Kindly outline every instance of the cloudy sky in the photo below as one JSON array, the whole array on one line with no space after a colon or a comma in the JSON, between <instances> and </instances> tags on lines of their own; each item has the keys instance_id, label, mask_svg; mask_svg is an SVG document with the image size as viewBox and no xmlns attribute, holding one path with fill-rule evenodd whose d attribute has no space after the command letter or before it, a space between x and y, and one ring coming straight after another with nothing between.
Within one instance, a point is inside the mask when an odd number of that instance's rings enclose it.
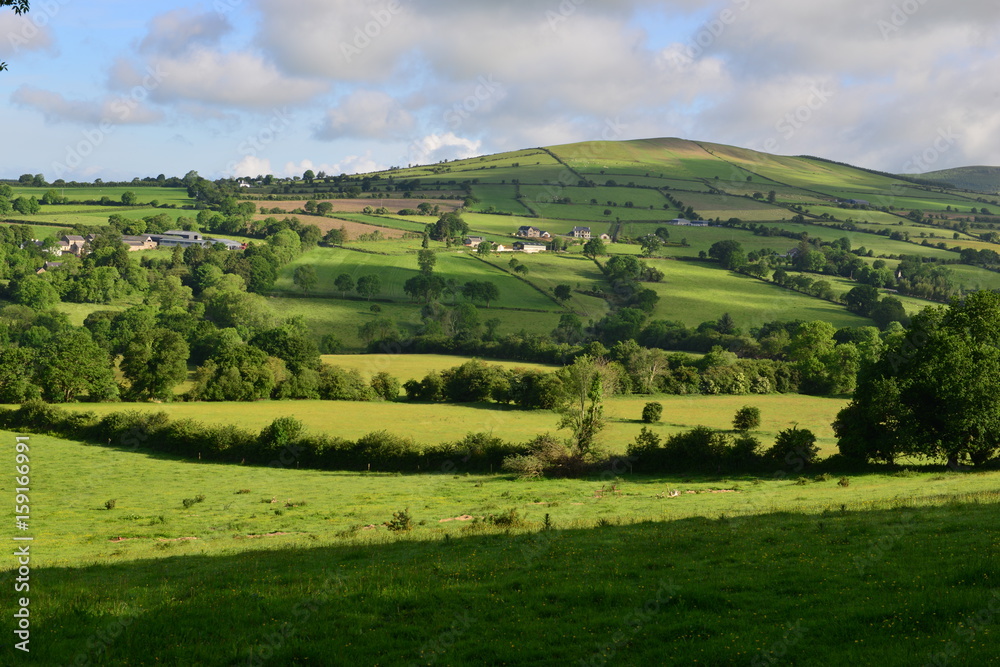
<instances>
[{"instance_id":1,"label":"cloudy sky","mask_svg":"<svg viewBox=\"0 0 1000 667\"><path fill-rule=\"evenodd\" d=\"M130 179L135 176L181 175L193 168L204 176L353 172L584 140L674 136L744 146L781 154L811 154L893 172L915 172L974 164L1000 165L1000 41L1000 4L992 0L842 0L820 3L797 0L489 0L165 0L148 4L122 0L34 0L26 18L0 8L0 57L10 68L0 75L0 178L40 172L51 180Z\"/></svg>"}]
</instances>

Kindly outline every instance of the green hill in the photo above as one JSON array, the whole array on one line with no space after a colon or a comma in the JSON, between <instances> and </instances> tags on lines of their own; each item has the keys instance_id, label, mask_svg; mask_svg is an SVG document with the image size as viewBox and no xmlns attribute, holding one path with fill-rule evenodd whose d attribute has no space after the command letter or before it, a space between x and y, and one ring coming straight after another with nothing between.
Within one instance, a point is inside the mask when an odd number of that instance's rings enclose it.
<instances>
[{"instance_id":1,"label":"green hill","mask_svg":"<svg viewBox=\"0 0 1000 667\"><path fill-rule=\"evenodd\" d=\"M992 195L1000 194L1000 167L982 166L970 166L930 172L914 176L922 180L938 183L943 187L957 188Z\"/></svg>"}]
</instances>

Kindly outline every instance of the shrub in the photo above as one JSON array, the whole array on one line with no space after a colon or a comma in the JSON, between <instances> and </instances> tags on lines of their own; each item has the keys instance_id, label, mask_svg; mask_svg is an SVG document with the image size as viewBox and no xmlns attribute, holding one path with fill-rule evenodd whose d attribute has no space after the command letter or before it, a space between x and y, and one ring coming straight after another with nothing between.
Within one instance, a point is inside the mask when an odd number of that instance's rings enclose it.
<instances>
[{"instance_id":1,"label":"shrub","mask_svg":"<svg viewBox=\"0 0 1000 667\"><path fill-rule=\"evenodd\" d=\"M654 423L659 422L663 411L663 405L658 402L650 402L645 404L642 413L642 421L645 423Z\"/></svg>"},{"instance_id":2,"label":"shrub","mask_svg":"<svg viewBox=\"0 0 1000 667\"><path fill-rule=\"evenodd\" d=\"M587 469L586 463L580 456L575 454L560 440L547 433L537 437L526 445L527 453L508 456L503 462L503 469L517 474L522 478L546 475L556 477L574 476L580 474Z\"/></svg>"},{"instance_id":3,"label":"shrub","mask_svg":"<svg viewBox=\"0 0 1000 667\"><path fill-rule=\"evenodd\" d=\"M744 433L759 428L761 420L761 414L759 408L752 406L744 406L737 411L732 422L735 430Z\"/></svg>"},{"instance_id":4,"label":"shrub","mask_svg":"<svg viewBox=\"0 0 1000 667\"><path fill-rule=\"evenodd\" d=\"M846 477L841 477L839 481L838 480L838 485L845 488L849 486L850 484L850 480L849 478L845 476Z\"/></svg>"},{"instance_id":5,"label":"shrub","mask_svg":"<svg viewBox=\"0 0 1000 667\"><path fill-rule=\"evenodd\" d=\"M104 504L106 510L111 510L115 508L117 503L116 499L108 499Z\"/></svg>"},{"instance_id":6,"label":"shrub","mask_svg":"<svg viewBox=\"0 0 1000 667\"><path fill-rule=\"evenodd\" d=\"M499 515L489 515L485 518L485 522L494 526L507 529L514 528L523 527L526 523L524 519L520 516L514 507Z\"/></svg>"},{"instance_id":7,"label":"shrub","mask_svg":"<svg viewBox=\"0 0 1000 667\"><path fill-rule=\"evenodd\" d=\"M399 380L386 372L380 372L371 378L371 387L377 396L387 401L394 401L398 399L401 386Z\"/></svg>"},{"instance_id":8,"label":"shrub","mask_svg":"<svg viewBox=\"0 0 1000 667\"><path fill-rule=\"evenodd\" d=\"M773 461L798 468L806 467L816 462L819 449L815 443L816 439L814 434L808 429L793 428L781 431L778 435L773 446L767 451L767 457Z\"/></svg>"},{"instance_id":9,"label":"shrub","mask_svg":"<svg viewBox=\"0 0 1000 667\"><path fill-rule=\"evenodd\" d=\"M398 512L394 512L393 519L385 523L386 527L391 531L396 532L408 531L412 530L413 524L412 518L407 508Z\"/></svg>"},{"instance_id":10,"label":"shrub","mask_svg":"<svg viewBox=\"0 0 1000 667\"><path fill-rule=\"evenodd\" d=\"M248 494L251 492L250 489L239 489L234 493L238 495L243 494Z\"/></svg>"},{"instance_id":11,"label":"shrub","mask_svg":"<svg viewBox=\"0 0 1000 667\"><path fill-rule=\"evenodd\" d=\"M668 464L679 470L704 469L717 467L721 461L727 449L727 439L724 434L716 432L706 426L698 426L690 431L670 436L665 443L663 450Z\"/></svg>"}]
</instances>

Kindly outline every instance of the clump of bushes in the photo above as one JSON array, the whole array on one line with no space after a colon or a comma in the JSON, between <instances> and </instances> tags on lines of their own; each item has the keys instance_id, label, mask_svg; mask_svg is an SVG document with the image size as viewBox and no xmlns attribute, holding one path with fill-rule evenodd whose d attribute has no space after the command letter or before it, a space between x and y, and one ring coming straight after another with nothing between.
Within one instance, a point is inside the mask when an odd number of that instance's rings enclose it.
<instances>
[{"instance_id":1,"label":"clump of bushes","mask_svg":"<svg viewBox=\"0 0 1000 667\"><path fill-rule=\"evenodd\" d=\"M116 506L117 500L115 499L110 499L106 501L105 501L104 505L106 510L111 510L115 508Z\"/></svg>"},{"instance_id":2,"label":"clump of bushes","mask_svg":"<svg viewBox=\"0 0 1000 667\"><path fill-rule=\"evenodd\" d=\"M649 424L659 422L663 412L663 405L658 402L650 402L645 404L642 413L642 422Z\"/></svg>"},{"instance_id":3,"label":"clump of bushes","mask_svg":"<svg viewBox=\"0 0 1000 667\"><path fill-rule=\"evenodd\" d=\"M409 508L393 513L393 519L385 523L386 526L390 531L397 532L411 531L413 527L413 521L408 509Z\"/></svg>"}]
</instances>

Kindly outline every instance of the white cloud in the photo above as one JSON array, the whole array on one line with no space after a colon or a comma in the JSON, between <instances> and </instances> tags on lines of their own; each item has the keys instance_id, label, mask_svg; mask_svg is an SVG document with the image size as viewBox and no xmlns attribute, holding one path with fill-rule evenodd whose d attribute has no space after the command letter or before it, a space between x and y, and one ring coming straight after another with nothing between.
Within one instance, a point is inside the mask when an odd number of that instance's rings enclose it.
<instances>
[{"instance_id":1,"label":"white cloud","mask_svg":"<svg viewBox=\"0 0 1000 667\"><path fill-rule=\"evenodd\" d=\"M481 154L482 141L474 140L457 136L453 133L449 132L444 134L430 134L415 141L409 146L407 160L411 164L431 164L446 160L462 159L476 156Z\"/></svg>"},{"instance_id":2,"label":"white cloud","mask_svg":"<svg viewBox=\"0 0 1000 667\"><path fill-rule=\"evenodd\" d=\"M353 93L343 100L340 105L327 111L326 116L314 135L319 139L330 140L342 138L359 138L379 140L399 139L411 132L415 124L413 116L402 107L399 102L384 92L369 90L361 90Z\"/></svg>"},{"instance_id":3,"label":"white cloud","mask_svg":"<svg viewBox=\"0 0 1000 667\"><path fill-rule=\"evenodd\" d=\"M0 54L0 58L7 58L26 51L55 50L55 41L51 30L47 23L49 19L39 19L37 15L26 14L20 16L9 12L6 8L0 8Z\"/></svg>"},{"instance_id":4,"label":"white cloud","mask_svg":"<svg viewBox=\"0 0 1000 667\"><path fill-rule=\"evenodd\" d=\"M140 43L138 48L140 52L162 54L175 56L197 47L217 45L223 36L231 32L232 28L225 16L217 12L198 14L187 8L181 8L157 16L150 22L149 31Z\"/></svg>"},{"instance_id":5,"label":"white cloud","mask_svg":"<svg viewBox=\"0 0 1000 667\"><path fill-rule=\"evenodd\" d=\"M23 84L12 93L10 98L12 103L22 107L39 111L49 124L63 122L97 125L103 123L110 123L114 125L143 125L154 124L164 119L164 113L151 108L140 98L129 95L108 97L101 101L81 100L71 100L58 93Z\"/></svg>"},{"instance_id":6,"label":"white cloud","mask_svg":"<svg viewBox=\"0 0 1000 667\"><path fill-rule=\"evenodd\" d=\"M125 60L118 60L111 74L111 85L117 89L126 89L147 84L151 78L156 78L156 85L151 90L152 98L161 104L183 101L241 108L261 108L304 103L329 89L329 85L325 82L285 76L259 55L245 51L225 53L199 48L175 57L152 57L145 68Z\"/></svg>"},{"instance_id":7,"label":"white cloud","mask_svg":"<svg viewBox=\"0 0 1000 667\"><path fill-rule=\"evenodd\" d=\"M251 177L264 176L274 173L269 159L248 155L233 166L228 176L239 177L247 176Z\"/></svg>"}]
</instances>

